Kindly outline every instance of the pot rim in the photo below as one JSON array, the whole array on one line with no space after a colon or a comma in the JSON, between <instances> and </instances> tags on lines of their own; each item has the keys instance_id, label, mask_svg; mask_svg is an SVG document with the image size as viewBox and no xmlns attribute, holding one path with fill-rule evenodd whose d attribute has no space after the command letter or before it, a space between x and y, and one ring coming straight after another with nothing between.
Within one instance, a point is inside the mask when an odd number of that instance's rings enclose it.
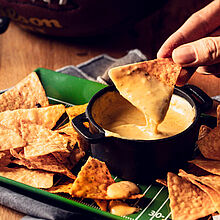
<instances>
[{"instance_id":1,"label":"pot rim","mask_svg":"<svg viewBox=\"0 0 220 220\"><path fill-rule=\"evenodd\" d=\"M176 92L180 94L182 94L184 95L180 97L184 98L194 109L195 107L195 117L192 123L183 131L175 135L169 137L158 139L151 140L131 139L127 139L122 137L108 136L106 137L105 135L105 131L102 127L97 124L92 116L92 107L95 101L100 97L107 92L114 91L119 92L113 84L102 89L93 96L89 102L87 107L85 113L87 117L92 124L99 132L100 133L104 134L105 139L106 138L115 138L119 140L128 141L126 142L134 141L139 143L146 142L144 143L149 143L169 141L185 134L186 133L194 127L197 123L201 114L200 107L190 96L187 92L181 89L181 87L175 87L173 93L173 94L178 95L174 93Z\"/></svg>"}]
</instances>

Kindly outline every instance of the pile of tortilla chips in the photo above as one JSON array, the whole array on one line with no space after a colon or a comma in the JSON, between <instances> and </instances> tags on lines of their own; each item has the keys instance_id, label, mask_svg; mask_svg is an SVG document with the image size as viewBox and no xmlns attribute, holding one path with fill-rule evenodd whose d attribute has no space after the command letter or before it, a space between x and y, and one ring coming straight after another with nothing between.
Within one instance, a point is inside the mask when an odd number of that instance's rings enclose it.
<instances>
[{"instance_id":1,"label":"pile of tortilla chips","mask_svg":"<svg viewBox=\"0 0 220 220\"><path fill-rule=\"evenodd\" d=\"M88 143L83 140L74 129L71 124L71 120L78 115L85 112L87 104L65 108L65 105L50 105L37 74L33 72L11 89L0 95L0 176L2 176L28 185L46 190L52 193L67 193L73 197L86 198L93 199L102 210L107 211L109 203L113 210L120 209L122 205L124 209L127 209L126 213L132 213L139 210L135 207L131 207L124 202L117 200L121 198L110 198L107 194L107 189L111 184L115 183L105 163L91 157L87 161L78 174L77 178L71 171L73 168L85 154L88 149ZM59 127L57 125L64 114L68 114L69 122ZM122 199L139 199L145 195L139 194L129 194L129 196ZM88 123L83 124L88 127ZM61 177L57 179L55 175ZM117 201L115 204L111 201Z\"/></svg>"},{"instance_id":2,"label":"pile of tortilla chips","mask_svg":"<svg viewBox=\"0 0 220 220\"><path fill-rule=\"evenodd\" d=\"M115 182L112 177L105 163L100 161L97 159L90 157L82 167L75 180L69 181L64 182L47 190L52 193L65 193L70 195L76 198L84 198L93 199L102 211L112 211L108 210L109 204L113 201L119 201L119 199L124 199L122 200L131 199L139 199L143 197L143 194L131 194L126 197L119 198L117 193L114 197L109 197L107 191L108 187ZM124 201L120 201L120 205L122 205L126 211L128 210L131 214L138 211L139 209L135 207L131 207L126 203Z\"/></svg>"},{"instance_id":3,"label":"pile of tortilla chips","mask_svg":"<svg viewBox=\"0 0 220 220\"><path fill-rule=\"evenodd\" d=\"M54 105L50 106L46 94L36 73L34 71L11 89L0 95L0 176L6 177L31 186L44 189L51 188L54 184L54 175L66 176L70 179L76 179L71 170L84 155L87 149L87 145L78 135L69 122L62 127L55 130L53 129L63 114L67 111L71 121L70 113L74 112L74 116L78 115L85 111L85 105L67 108L63 105Z\"/></svg>"},{"instance_id":4,"label":"pile of tortilla chips","mask_svg":"<svg viewBox=\"0 0 220 220\"><path fill-rule=\"evenodd\" d=\"M167 184L169 192L171 210L173 219L177 220L188 219L196 219L204 217L210 215L220 214L220 104L217 109L217 127L213 128L213 129L203 125L200 128L199 137L197 143L199 149L201 153L198 157L191 161L189 161L189 166L186 172L180 168L178 175L173 173L169 172L167 176Z\"/></svg>"}]
</instances>

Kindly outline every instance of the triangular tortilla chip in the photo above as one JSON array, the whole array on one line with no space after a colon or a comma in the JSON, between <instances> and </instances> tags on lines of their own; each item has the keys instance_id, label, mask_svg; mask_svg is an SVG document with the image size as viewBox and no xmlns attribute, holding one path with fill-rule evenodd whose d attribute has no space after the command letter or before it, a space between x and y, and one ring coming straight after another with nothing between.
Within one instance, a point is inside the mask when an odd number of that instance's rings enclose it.
<instances>
[{"instance_id":1,"label":"triangular tortilla chip","mask_svg":"<svg viewBox=\"0 0 220 220\"><path fill-rule=\"evenodd\" d=\"M19 132L12 129L6 127L0 124L0 151L7 150L14 148L17 148L22 147L26 145L26 143L23 139Z\"/></svg>"},{"instance_id":2,"label":"triangular tortilla chip","mask_svg":"<svg viewBox=\"0 0 220 220\"><path fill-rule=\"evenodd\" d=\"M220 213L220 190L219 192L220 186L220 176L213 175L203 176L194 176L196 175L186 173L185 171L180 169L178 175L187 179L197 186L209 195L212 201L215 206L216 210Z\"/></svg>"},{"instance_id":3,"label":"triangular tortilla chip","mask_svg":"<svg viewBox=\"0 0 220 220\"><path fill-rule=\"evenodd\" d=\"M49 103L44 90L38 77L36 73L34 72L33 72L26 77L11 89L7 91L0 95L0 112L7 111L5 110L25 109L41 107L44 107L49 105Z\"/></svg>"},{"instance_id":4,"label":"triangular tortilla chip","mask_svg":"<svg viewBox=\"0 0 220 220\"><path fill-rule=\"evenodd\" d=\"M55 105L47 107L42 108L22 109L15 110L11 111L7 111L0 113L0 124L5 126L5 127L14 129L15 130L19 130L20 124L20 120L24 120L31 123L41 125L49 129L52 129L56 124L59 119L65 112L65 106L60 104L61 105Z\"/></svg>"},{"instance_id":5,"label":"triangular tortilla chip","mask_svg":"<svg viewBox=\"0 0 220 220\"><path fill-rule=\"evenodd\" d=\"M207 186L202 184L195 180L190 178L190 181L197 186L202 190L207 193L212 201L214 206L217 212L218 211L220 214L220 194L213 189Z\"/></svg>"},{"instance_id":6,"label":"triangular tortilla chip","mask_svg":"<svg viewBox=\"0 0 220 220\"><path fill-rule=\"evenodd\" d=\"M88 103L81 105L77 105L70 107L66 108L66 111L69 117L69 119L70 121L77 116L85 112L88 105Z\"/></svg>"},{"instance_id":7,"label":"triangular tortilla chip","mask_svg":"<svg viewBox=\"0 0 220 220\"><path fill-rule=\"evenodd\" d=\"M25 147L24 148L24 157L27 158L40 156L45 155L51 153L61 153L59 154L65 153L65 158L69 156L70 152L67 148L67 139L65 138L61 135L49 129L42 127L44 126L28 123L24 123L26 122L21 121L21 131L22 137L26 142L27 143ZM56 155L58 156L62 159L61 155Z\"/></svg>"},{"instance_id":8,"label":"triangular tortilla chip","mask_svg":"<svg viewBox=\"0 0 220 220\"><path fill-rule=\"evenodd\" d=\"M69 141L69 145L70 144L72 148L74 147L77 142L79 148L83 151L87 152L88 150L89 145L88 142L86 142L84 138L81 137L78 133L79 132L76 132L71 123L72 122L70 122L66 124L59 128L60 129L54 130L57 132L64 135L64 133Z\"/></svg>"},{"instance_id":9,"label":"triangular tortilla chip","mask_svg":"<svg viewBox=\"0 0 220 220\"><path fill-rule=\"evenodd\" d=\"M213 189L220 194L220 177L219 175L215 175L211 174L203 176L199 176L189 173L186 172L182 170L180 170L178 175L182 177L194 179L197 181L198 181L203 184L208 186ZM220 196L219 199L220 201Z\"/></svg>"},{"instance_id":10,"label":"triangular tortilla chip","mask_svg":"<svg viewBox=\"0 0 220 220\"><path fill-rule=\"evenodd\" d=\"M13 163L25 166L30 169L41 169L47 171L53 172L65 175L72 179L76 179L75 175L73 175L71 171L63 164L59 163L56 159L52 154L47 154L49 155L40 156L31 159L31 160L23 158L20 157L19 159L15 160L13 160Z\"/></svg>"},{"instance_id":11,"label":"triangular tortilla chip","mask_svg":"<svg viewBox=\"0 0 220 220\"><path fill-rule=\"evenodd\" d=\"M181 70L181 67L168 58L163 58L122 66L116 67L109 70L109 75L111 79L122 96L143 112L147 117L151 119L157 124L161 123L165 116L169 106L170 101L177 78Z\"/></svg>"},{"instance_id":12,"label":"triangular tortilla chip","mask_svg":"<svg viewBox=\"0 0 220 220\"><path fill-rule=\"evenodd\" d=\"M168 173L167 178L168 188L170 200L170 206L172 215L172 219L184 220L187 219L195 219L200 218L206 216L215 212L216 210L210 198L206 193L196 186L194 185L190 182L182 178L177 176L176 174L169 172Z\"/></svg>"},{"instance_id":13,"label":"triangular tortilla chip","mask_svg":"<svg viewBox=\"0 0 220 220\"><path fill-rule=\"evenodd\" d=\"M2 176L22 183L28 185L38 188L48 188L52 187L53 183L53 178L54 174L43 171L35 170L29 170L25 168L15 168L1 167L0 170L0 176Z\"/></svg>"},{"instance_id":14,"label":"triangular tortilla chip","mask_svg":"<svg viewBox=\"0 0 220 220\"><path fill-rule=\"evenodd\" d=\"M47 189L48 192L53 193L64 193L69 194L73 183L73 180L67 180L67 181L63 183L56 186L50 187L52 188Z\"/></svg>"},{"instance_id":15,"label":"triangular tortilla chip","mask_svg":"<svg viewBox=\"0 0 220 220\"><path fill-rule=\"evenodd\" d=\"M211 128L205 125L201 125L199 131L198 140L202 139L204 137L212 130Z\"/></svg>"},{"instance_id":16,"label":"triangular tortilla chip","mask_svg":"<svg viewBox=\"0 0 220 220\"><path fill-rule=\"evenodd\" d=\"M60 127L57 129L55 131L62 134L63 133L64 133L70 136L77 136L78 134L73 127L70 122L68 123L67 123L61 127Z\"/></svg>"},{"instance_id":17,"label":"triangular tortilla chip","mask_svg":"<svg viewBox=\"0 0 220 220\"><path fill-rule=\"evenodd\" d=\"M189 162L194 164L202 169L203 169L213 174L220 175L220 161L201 159L195 159L191 161L189 161Z\"/></svg>"},{"instance_id":18,"label":"triangular tortilla chip","mask_svg":"<svg viewBox=\"0 0 220 220\"><path fill-rule=\"evenodd\" d=\"M95 199L105 199L107 196L107 187L113 183L114 183L114 180L113 180L109 171L105 163L91 157L90 156L84 166L83 165L80 172L79 172L77 177L72 186L72 188L70 194L74 197L88 198Z\"/></svg>"},{"instance_id":19,"label":"triangular tortilla chip","mask_svg":"<svg viewBox=\"0 0 220 220\"><path fill-rule=\"evenodd\" d=\"M216 127L210 131L207 135L197 141L198 146L200 151L205 158L210 159L216 160L220 160L220 127Z\"/></svg>"}]
</instances>

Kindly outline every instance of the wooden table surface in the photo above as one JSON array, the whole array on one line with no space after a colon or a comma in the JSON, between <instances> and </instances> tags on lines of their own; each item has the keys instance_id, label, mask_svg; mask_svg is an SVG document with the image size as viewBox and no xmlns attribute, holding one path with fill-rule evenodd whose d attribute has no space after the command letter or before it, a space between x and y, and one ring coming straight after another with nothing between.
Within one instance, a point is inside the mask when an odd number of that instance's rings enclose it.
<instances>
[{"instance_id":1,"label":"wooden table surface","mask_svg":"<svg viewBox=\"0 0 220 220\"><path fill-rule=\"evenodd\" d=\"M181 1L169 0L167 4L161 10L157 11L136 24L136 25L130 28L114 34L91 39L64 39L48 37L34 34L24 31L12 23L4 34L0 35L0 90L8 88L14 85L23 78L35 69L39 67L48 68L54 70L67 65L76 65L95 56L105 53L116 58L123 57L130 49L139 48L149 59L156 58L156 53L163 41L181 25L190 14L209 2L208 0L189 0ZM190 83L197 85L211 96L220 94L220 79L211 75L202 75L197 73L191 78ZM0 220L15 220L20 219L24 215L14 211L0 205Z\"/></svg>"}]
</instances>

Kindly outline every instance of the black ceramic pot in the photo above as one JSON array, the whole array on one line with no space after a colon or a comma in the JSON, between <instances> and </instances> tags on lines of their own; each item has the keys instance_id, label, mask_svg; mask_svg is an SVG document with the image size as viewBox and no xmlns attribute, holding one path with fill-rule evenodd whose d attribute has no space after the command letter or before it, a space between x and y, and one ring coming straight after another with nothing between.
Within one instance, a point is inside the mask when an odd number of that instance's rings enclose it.
<instances>
[{"instance_id":1,"label":"black ceramic pot","mask_svg":"<svg viewBox=\"0 0 220 220\"><path fill-rule=\"evenodd\" d=\"M183 87L174 89L174 94L183 98L188 101L193 108L195 108L195 118L191 125L184 131L176 135L166 138L155 140L135 140L112 137L106 137L104 129L97 124L93 117L93 104L102 96L108 92L116 90L114 86L110 86L103 89L93 96L89 103L85 113L82 114L73 119L72 123L74 127L87 141L91 143L91 150L92 156L105 162L110 170L110 172L124 179L146 183L150 182L156 178L164 177L168 171L173 171L183 166L186 161L191 159L195 148L195 143L197 139L200 125L200 113L209 109L212 105L212 100L205 93L195 86L187 85ZM90 130L84 127L82 123L89 120L90 126Z\"/></svg>"}]
</instances>

